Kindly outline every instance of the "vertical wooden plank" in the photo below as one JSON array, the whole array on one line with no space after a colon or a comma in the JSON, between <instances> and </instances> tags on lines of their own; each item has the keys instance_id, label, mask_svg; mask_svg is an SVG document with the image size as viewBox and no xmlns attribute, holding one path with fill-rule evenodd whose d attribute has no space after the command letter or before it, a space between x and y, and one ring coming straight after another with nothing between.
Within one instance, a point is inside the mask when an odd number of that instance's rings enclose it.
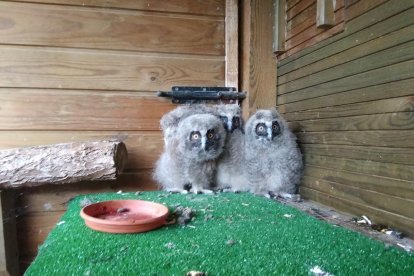
<instances>
[{"instance_id":1,"label":"vertical wooden plank","mask_svg":"<svg viewBox=\"0 0 414 276\"><path fill-rule=\"evenodd\" d=\"M336 0L317 0L316 19L316 26L319 28L328 28L334 26L335 22L334 13L335 8L333 2Z\"/></svg>"},{"instance_id":2,"label":"vertical wooden plank","mask_svg":"<svg viewBox=\"0 0 414 276\"><path fill-rule=\"evenodd\" d=\"M250 74L249 70L250 66L250 41L251 19L251 0L241 0L241 4L240 9L241 11L240 28L240 86L242 91L246 91L247 95L246 99L242 103L242 113L244 119L247 120L249 116L249 98L250 90L249 92L250 82Z\"/></svg>"},{"instance_id":3,"label":"vertical wooden plank","mask_svg":"<svg viewBox=\"0 0 414 276\"><path fill-rule=\"evenodd\" d=\"M273 38L273 52L276 54L280 54L285 52L286 29L286 0L275 0L273 4L274 10L274 15Z\"/></svg>"},{"instance_id":4,"label":"vertical wooden plank","mask_svg":"<svg viewBox=\"0 0 414 276\"><path fill-rule=\"evenodd\" d=\"M238 90L239 83L238 73L239 75L238 66L238 0L226 0L225 30L225 43L226 47L225 60L225 85L229 87L234 87Z\"/></svg>"},{"instance_id":5,"label":"vertical wooden plank","mask_svg":"<svg viewBox=\"0 0 414 276\"><path fill-rule=\"evenodd\" d=\"M249 106L250 114L254 113L257 109L273 108L276 104L276 59L273 53L273 39L272 35L273 29L274 12L272 0L252 0L251 9L251 21L250 44L250 65L249 72L250 76L249 99Z\"/></svg>"},{"instance_id":6,"label":"vertical wooden plank","mask_svg":"<svg viewBox=\"0 0 414 276\"><path fill-rule=\"evenodd\" d=\"M0 222L1 220L0 227L0 275L19 275L19 271L17 243L16 227L14 211L14 191L10 191L2 190L0 193Z\"/></svg>"}]
</instances>

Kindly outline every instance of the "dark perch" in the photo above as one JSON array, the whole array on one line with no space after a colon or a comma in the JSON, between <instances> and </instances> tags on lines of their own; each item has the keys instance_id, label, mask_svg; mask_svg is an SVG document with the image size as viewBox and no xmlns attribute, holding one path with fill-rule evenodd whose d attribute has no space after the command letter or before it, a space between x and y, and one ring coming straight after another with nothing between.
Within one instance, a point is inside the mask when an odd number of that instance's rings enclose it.
<instances>
[{"instance_id":1,"label":"dark perch","mask_svg":"<svg viewBox=\"0 0 414 276\"><path fill-rule=\"evenodd\" d=\"M0 150L0 188L7 188L30 187L48 184L55 184L72 183L81 181L102 180L112 180L116 179L118 174L124 169L127 158L127 151L124 143L117 140L106 140L102 141L78 142L12 149Z\"/></svg>"}]
</instances>

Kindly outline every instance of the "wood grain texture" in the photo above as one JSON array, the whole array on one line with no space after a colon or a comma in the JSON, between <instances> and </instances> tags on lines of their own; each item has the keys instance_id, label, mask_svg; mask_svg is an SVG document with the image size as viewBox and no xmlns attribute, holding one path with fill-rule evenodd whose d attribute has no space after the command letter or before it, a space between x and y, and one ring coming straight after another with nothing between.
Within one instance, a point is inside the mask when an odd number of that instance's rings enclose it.
<instances>
[{"instance_id":1,"label":"wood grain texture","mask_svg":"<svg viewBox=\"0 0 414 276\"><path fill-rule=\"evenodd\" d=\"M313 73L278 86L278 91L279 95L314 86L322 83L332 81L359 74L384 67L394 64L414 59L414 35L412 31L409 31L411 41L374 53L367 53L359 58L348 62L333 66L325 70L320 69ZM384 57L388 57L385 60Z\"/></svg>"},{"instance_id":2,"label":"wood grain texture","mask_svg":"<svg viewBox=\"0 0 414 276\"><path fill-rule=\"evenodd\" d=\"M365 215L369 217L374 223L387 225L397 229L410 237L414 237L414 231L412 225L414 225L414 220L406 217L389 212L369 206L360 204L324 193L305 187L301 187L301 195L305 198L310 199L329 206L337 209L337 210L353 214L359 216Z\"/></svg>"},{"instance_id":3,"label":"wood grain texture","mask_svg":"<svg viewBox=\"0 0 414 276\"><path fill-rule=\"evenodd\" d=\"M352 51L354 56L357 52L352 50L354 47L362 45L367 42L374 40L385 42L388 37L387 35L409 26L413 24L409 19L414 16L414 9L409 9L399 14L385 18L375 24L362 29L357 29L353 32L349 31L348 27L352 23L347 23L347 31L335 37L335 41L331 37L332 43L323 42L319 43L320 47L310 47L315 48L312 52L304 54L289 62L285 62L290 58L280 61L279 59L279 72L281 76L297 69L308 68L305 66L315 63L316 67L320 65L319 61L323 61L328 58L336 54L346 51ZM374 42L371 46L378 48L379 45ZM368 21L368 17L362 17L361 20L364 19ZM366 22L358 22L361 24L369 24ZM310 48L308 48L303 51L308 52ZM336 59L335 62L340 62L341 60ZM404 39L402 36L397 39ZM343 56L340 58L347 58ZM363 45L360 49L363 49Z\"/></svg>"},{"instance_id":4,"label":"wood grain texture","mask_svg":"<svg viewBox=\"0 0 414 276\"><path fill-rule=\"evenodd\" d=\"M17 230L16 223L16 219L13 215L15 206L15 191L0 190L0 234L1 232L0 241L0 275L19 275L18 248L17 236L16 231Z\"/></svg>"},{"instance_id":5,"label":"wood grain texture","mask_svg":"<svg viewBox=\"0 0 414 276\"><path fill-rule=\"evenodd\" d=\"M116 130L124 131L129 130L159 130L159 121L162 115L172 109L173 105L154 96L144 96L134 92L76 91L72 90L0 89L0 129L5 130ZM32 99L37 99L34 104Z\"/></svg>"},{"instance_id":6,"label":"wood grain texture","mask_svg":"<svg viewBox=\"0 0 414 276\"><path fill-rule=\"evenodd\" d=\"M157 186L152 178L152 170L141 170L122 174L119 181L82 182L71 185L53 186L51 185L46 189L39 187L35 187L30 189L26 188L20 190L20 194L17 200L18 205L22 207L19 209L20 215L30 216L42 213L62 212L66 210L68 202L73 198L77 196L107 192L117 192L121 190L124 192L134 192L141 191L156 190Z\"/></svg>"},{"instance_id":7,"label":"wood grain texture","mask_svg":"<svg viewBox=\"0 0 414 276\"><path fill-rule=\"evenodd\" d=\"M388 1L375 0L371 1L354 1L344 6L346 27L343 32L313 45L304 43L298 45L306 47L288 57L290 51L278 57L278 108L298 137L298 141L303 153L305 166L303 184L300 189L303 196L357 216L366 215L378 223L382 223L412 235L414 222L412 212L414 201L414 141L414 104L413 99L414 77L412 20L414 13L414 4L410 2L392 0Z\"/></svg>"},{"instance_id":8,"label":"wood grain texture","mask_svg":"<svg viewBox=\"0 0 414 276\"><path fill-rule=\"evenodd\" d=\"M356 38L359 44L350 47L345 50L319 60L310 64L300 66L300 61L295 61L295 70L280 76L277 83L281 84L302 78L309 76L315 73L328 72L323 70L328 70L338 68L337 66L350 62L354 65L353 61L369 55L398 45L407 42L414 40L414 35L412 31L413 26L410 25L386 34L361 44L358 37ZM370 59L375 59L374 57L370 57ZM330 47L334 48L335 44ZM334 51L330 48L332 53ZM346 41L350 41L348 38Z\"/></svg>"},{"instance_id":9,"label":"wood grain texture","mask_svg":"<svg viewBox=\"0 0 414 276\"><path fill-rule=\"evenodd\" d=\"M15 2L47 3L49 4L68 5L87 7L109 8L139 10L175 13L196 14L224 16L225 12L225 0L167 0L169 1L161 0L108 0L104 1L100 0L12 0Z\"/></svg>"},{"instance_id":10,"label":"wood grain texture","mask_svg":"<svg viewBox=\"0 0 414 276\"><path fill-rule=\"evenodd\" d=\"M374 130L367 130L363 131L346 131L324 132L314 132L296 133L301 144L327 144L338 145L375 146L394 148L394 147L407 148L414 148L414 130L400 130L396 131L392 130L382 130L378 131Z\"/></svg>"},{"instance_id":11,"label":"wood grain texture","mask_svg":"<svg viewBox=\"0 0 414 276\"><path fill-rule=\"evenodd\" d=\"M17 219L17 225L18 245L20 252L19 260L21 265L20 270L24 271L37 254L38 247L43 244L48 234L53 228L66 210L68 202L74 197L89 194L107 192L116 192L120 191L128 192L132 192L158 189L152 178L152 170L143 170L130 173L125 173L120 175L118 181L92 182L83 182L72 185L64 185L57 188L56 186L27 188L21 189L17 201L17 205L19 216Z\"/></svg>"},{"instance_id":12,"label":"wood grain texture","mask_svg":"<svg viewBox=\"0 0 414 276\"><path fill-rule=\"evenodd\" d=\"M412 12L414 11L409 11L414 5L411 1L389 0L382 5L369 11L363 16L358 17L346 23L346 30L342 33L320 42L316 45L313 45L303 49L300 52L288 57L280 56L279 55L278 62L281 67L299 58L307 58L312 53L318 52L315 57L319 59L319 57L323 58L327 56L323 54L326 52L325 47L342 39L354 33L367 29L372 28L370 32L367 33L366 39L370 41L370 35L381 31L382 28L386 29L389 28L399 29L399 27L395 28L390 23L386 23L388 19L394 16L404 21L405 21L406 26L411 25L412 21L407 18L403 20L401 15L407 12ZM337 47L338 47L346 42L341 42ZM345 44L343 50L348 48ZM376 27L382 25L381 29Z\"/></svg>"},{"instance_id":13,"label":"wood grain texture","mask_svg":"<svg viewBox=\"0 0 414 276\"><path fill-rule=\"evenodd\" d=\"M314 15L316 14L316 2L315 2L305 10L292 19L287 22L286 25L287 30L286 39L289 39L301 33L312 26L314 23L315 25L315 19Z\"/></svg>"},{"instance_id":14,"label":"wood grain texture","mask_svg":"<svg viewBox=\"0 0 414 276\"><path fill-rule=\"evenodd\" d=\"M125 170L145 169L149 169L153 168L156 161L160 155L163 149L163 138L160 131L0 131L0 149L12 148L51 144L73 142L78 142L94 140L118 139L124 142L128 151L128 159Z\"/></svg>"},{"instance_id":15,"label":"wood grain texture","mask_svg":"<svg viewBox=\"0 0 414 276\"><path fill-rule=\"evenodd\" d=\"M49 145L38 146L0 150L0 166L2 169L0 172L0 189L40 186L47 184L60 184L73 183L82 181L105 180L115 180L124 169L128 156L125 144L118 140L95 141L64 143Z\"/></svg>"},{"instance_id":16,"label":"wood grain texture","mask_svg":"<svg viewBox=\"0 0 414 276\"><path fill-rule=\"evenodd\" d=\"M414 199L414 186L409 182L391 178L345 171L343 170L337 170L330 168L328 171L326 168L309 165L305 167L304 175L319 179L343 184L361 189L380 192L389 195L412 200Z\"/></svg>"},{"instance_id":17,"label":"wood grain texture","mask_svg":"<svg viewBox=\"0 0 414 276\"><path fill-rule=\"evenodd\" d=\"M314 22L306 29L301 32L294 35L293 34L291 38L286 40L286 47L288 50L296 47L295 51L299 51L304 46L298 46L301 44L312 39L312 42L305 44L307 47L312 44L316 43L327 37L326 35L322 36L322 34L327 32L327 30L322 28L318 28ZM335 15L335 25L339 25L344 22L343 8L334 13ZM331 32L329 34L334 34L337 32ZM291 49L290 53L294 53ZM313 19L315 16L313 14Z\"/></svg>"},{"instance_id":18,"label":"wood grain texture","mask_svg":"<svg viewBox=\"0 0 414 276\"><path fill-rule=\"evenodd\" d=\"M366 115L345 117L307 120L296 122L298 130L305 132L324 131L347 131L370 130L393 130L414 129L414 112L410 111L408 112L388 113L380 114Z\"/></svg>"},{"instance_id":19,"label":"wood grain texture","mask_svg":"<svg viewBox=\"0 0 414 276\"><path fill-rule=\"evenodd\" d=\"M249 68L244 68L248 73L248 83L245 87L246 91L249 91L248 95L249 111L250 114L254 113L257 109L274 107L276 103L276 96L275 92L276 82L276 61L273 56L272 37L268 35L272 33L273 15L274 11L272 1L268 0L264 1L256 1L251 1L251 11L249 47Z\"/></svg>"},{"instance_id":20,"label":"wood grain texture","mask_svg":"<svg viewBox=\"0 0 414 276\"><path fill-rule=\"evenodd\" d=\"M278 61L280 61L294 55L295 54L302 51L302 50L312 46L318 43L328 39L344 31L345 24L342 22L333 27L310 38L302 43L299 44L293 47L288 50L283 54L278 56Z\"/></svg>"},{"instance_id":21,"label":"wood grain texture","mask_svg":"<svg viewBox=\"0 0 414 276\"><path fill-rule=\"evenodd\" d=\"M286 10L288 10L292 8L292 7L296 5L300 2L302 1L300 0L290 0L286 1Z\"/></svg>"},{"instance_id":22,"label":"wood grain texture","mask_svg":"<svg viewBox=\"0 0 414 276\"><path fill-rule=\"evenodd\" d=\"M250 102L249 98L250 88L250 77L251 55L251 31L252 24L251 23L252 17L251 0L242 0L240 6L240 26L239 24L240 31L239 36L240 34L240 59L239 66L240 72L239 76L240 88L243 91L247 91L247 97L243 100L242 105L242 113L244 120L247 120L250 115Z\"/></svg>"},{"instance_id":23,"label":"wood grain texture","mask_svg":"<svg viewBox=\"0 0 414 276\"><path fill-rule=\"evenodd\" d=\"M379 147L336 145L312 144L302 144L302 153L306 155L315 155L330 156L334 157L351 159L360 160L369 160L377 162L393 163L400 164L414 165L414 149L410 148L397 148Z\"/></svg>"},{"instance_id":24,"label":"wood grain texture","mask_svg":"<svg viewBox=\"0 0 414 276\"><path fill-rule=\"evenodd\" d=\"M302 187L306 187L318 191L329 194L335 197L342 198L357 204L365 205L407 217L407 218L414 219L414 203L414 199L405 199L398 197L387 195L380 192L357 188L339 183L306 176L302 180Z\"/></svg>"},{"instance_id":25,"label":"wood grain texture","mask_svg":"<svg viewBox=\"0 0 414 276\"><path fill-rule=\"evenodd\" d=\"M61 49L40 47L0 46L0 65L0 87L21 87L67 89L90 89L123 90L154 91L164 89L168 90L175 85L193 85L198 82L208 86L219 86L224 84L224 62L222 57L184 56L120 52L110 52L87 50Z\"/></svg>"},{"instance_id":26,"label":"wood grain texture","mask_svg":"<svg viewBox=\"0 0 414 276\"><path fill-rule=\"evenodd\" d=\"M304 156L304 160L306 164L321 167L328 169L332 169L358 173L398 179L410 182L408 185L412 185L414 182L414 166L410 165L404 165L391 163L377 162L369 160L357 160L344 158L340 157L338 158L329 156L311 155Z\"/></svg>"},{"instance_id":27,"label":"wood grain texture","mask_svg":"<svg viewBox=\"0 0 414 276\"><path fill-rule=\"evenodd\" d=\"M283 53L285 50L285 43L287 31L286 20L286 0L276 0L278 1L274 1L273 6L274 15L273 38L273 52L277 55Z\"/></svg>"},{"instance_id":28,"label":"wood grain texture","mask_svg":"<svg viewBox=\"0 0 414 276\"><path fill-rule=\"evenodd\" d=\"M278 97L278 104L284 104L322 96L335 94L340 92L380 85L412 78L414 77L414 60L409 60L403 62L360 73L360 74L350 76L336 79L332 81L321 83L317 85L297 90L293 92L285 94L284 97Z\"/></svg>"},{"instance_id":29,"label":"wood grain texture","mask_svg":"<svg viewBox=\"0 0 414 276\"><path fill-rule=\"evenodd\" d=\"M306 110L323 109L328 107L358 103L370 105L369 103L361 103L364 102L374 101L373 102L384 100L391 97L402 97L408 101L411 101L412 92L414 88L414 78L403 80L356 89L319 97L306 99L300 101L287 104L283 104L278 106L279 113L293 113L299 111ZM279 98L279 102L284 102L285 100L282 94ZM392 107L387 107L389 111ZM362 109L360 112L365 113Z\"/></svg>"},{"instance_id":30,"label":"wood grain texture","mask_svg":"<svg viewBox=\"0 0 414 276\"><path fill-rule=\"evenodd\" d=\"M60 218L64 214L63 210L62 212L56 212L44 214L40 213L35 216L24 216L17 218L17 228L18 244L20 251L20 256L24 258L37 256L38 248L46 239L48 234L56 225Z\"/></svg>"},{"instance_id":31,"label":"wood grain texture","mask_svg":"<svg viewBox=\"0 0 414 276\"><path fill-rule=\"evenodd\" d=\"M216 55L224 55L224 23L222 18L194 17L173 17L168 14L157 14L142 12L136 12L81 8L77 7L0 2L0 9L4 14L0 21L0 40L2 44L10 44L101 49L138 51L195 54Z\"/></svg>"},{"instance_id":32,"label":"wood grain texture","mask_svg":"<svg viewBox=\"0 0 414 276\"><path fill-rule=\"evenodd\" d=\"M356 17L361 15L372 9L377 7L387 1L385 0L371 0L367 1L359 1L348 7L346 11L346 20L349 21Z\"/></svg>"},{"instance_id":33,"label":"wood grain texture","mask_svg":"<svg viewBox=\"0 0 414 276\"><path fill-rule=\"evenodd\" d=\"M126 144L130 154L125 173L120 175L117 181L82 182L71 185L63 185L56 189L52 184L40 188L22 189L16 207L19 214L19 259L24 270L37 253L37 249L66 208L65 204L71 197L85 193L148 190L158 189L152 177L152 168L162 149L163 142L159 127L159 120L164 113L172 109L174 105L155 97L155 90L169 90L174 85L192 85L223 86L225 82L225 0L173 0L169 1L153 0L111 0L107 1L89 0L19 0L0 2L0 126L0 148L59 143L109 137L121 138Z\"/></svg>"},{"instance_id":34,"label":"wood grain texture","mask_svg":"<svg viewBox=\"0 0 414 276\"><path fill-rule=\"evenodd\" d=\"M298 3L292 6L291 8L289 4L288 3L288 8L286 16L287 17L287 21L289 21L296 16L305 10L316 2L316 0L309 0L307 1L301 1Z\"/></svg>"},{"instance_id":35,"label":"wood grain texture","mask_svg":"<svg viewBox=\"0 0 414 276\"><path fill-rule=\"evenodd\" d=\"M352 104L338 105L320 108L313 109L297 112L292 112L284 114L284 118L289 121L313 119L326 118L342 117L362 115L386 113L403 112L414 112L414 94L406 97L395 98L364 102ZM335 103L340 103L339 101Z\"/></svg>"},{"instance_id":36,"label":"wood grain texture","mask_svg":"<svg viewBox=\"0 0 414 276\"><path fill-rule=\"evenodd\" d=\"M316 26L319 28L327 28L331 27L335 25L335 21L334 4L335 1L331 0L317 0L317 9L316 22Z\"/></svg>"},{"instance_id":37,"label":"wood grain texture","mask_svg":"<svg viewBox=\"0 0 414 276\"><path fill-rule=\"evenodd\" d=\"M226 12L225 23L226 27L225 32L225 46L226 44L225 58L226 62L225 63L225 85L228 87L235 87L237 92L239 85L239 68L238 64L239 56L238 51L239 47L238 42L239 36L238 29L238 25L239 21L238 14L239 8L237 0L226 0Z\"/></svg>"}]
</instances>

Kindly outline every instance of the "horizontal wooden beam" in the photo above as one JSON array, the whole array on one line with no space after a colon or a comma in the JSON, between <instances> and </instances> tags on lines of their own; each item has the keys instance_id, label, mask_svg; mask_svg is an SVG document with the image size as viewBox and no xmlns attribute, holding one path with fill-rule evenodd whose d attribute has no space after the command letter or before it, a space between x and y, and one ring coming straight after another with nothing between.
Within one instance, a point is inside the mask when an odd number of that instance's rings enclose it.
<instances>
[{"instance_id":1,"label":"horizontal wooden beam","mask_svg":"<svg viewBox=\"0 0 414 276\"><path fill-rule=\"evenodd\" d=\"M0 28L1 44L12 44L95 49L122 50L148 52L158 52L183 54L224 55L224 22L223 17L171 16L167 13L151 13L139 11L133 11L106 9L93 9L82 7L51 5L36 5L24 3L17 3L0 1L0 6L3 16L2 20L9 22L8 28Z\"/></svg>"},{"instance_id":2,"label":"horizontal wooden beam","mask_svg":"<svg viewBox=\"0 0 414 276\"><path fill-rule=\"evenodd\" d=\"M324 156L341 157L349 159L362 160L369 160L377 162L392 163L399 164L414 165L414 148L391 148L385 147L365 146L332 145L316 144L302 144L301 146L303 154L320 155Z\"/></svg>"},{"instance_id":3,"label":"horizontal wooden beam","mask_svg":"<svg viewBox=\"0 0 414 276\"><path fill-rule=\"evenodd\" d=\"M324 96L361 88L384 84L391 82L404 80L405 79L409 79L414 77L414 72L412 69L414 65L414 60L408 60L406 61L382 67L376 69L345 77L338 77L337 79L315 85L311 87L308 87L293 91L282 96L278 100L280 104L283 104L301 101L302 100ZM282 90L286 94L285 86ZM398 71L398 75L394 73Z\"/></svg>"},{"instance_id":4,"label":"horizontal wooden beam","mask_svg":"<svg viewBox=\"0 0 414 276\"><path fill-rule=\"evenodd\" d=\"M306 58L298 60L294 63L296 70L287 72L282 67L279 72L279 84L297 80L324 70L328 70L342 64L354 61L369 55L413 40L412 25L408 26L399 20L396 19L389 22L400 25L400 29L395 29L387 28L385 31L381 29L373 35L369 35L370 40L366 41L367 37L361 37L368 34L364 31L359 34L340 41L349 46L349 48L344 49L342 45L335 43L325 48L325 50L333 54L309 64L307 64ZM351 39L355 38L357 42Z\"/></svg>"},{"instance_id":5,"label":"horizontal wooden beam","mask_svg":"<svg viewBox=\"0 0 414 276\"><path fill-rule=\"evenodd\" d=\"M385 147L394 148L394 147L401 148L414 148L414 130L401 130L397 131L391 130L370 130L366 131L346 131L314 132L296 133L301 144L320 144L341 145Z\"/></svg>"},{"instance_id":6,"label":"horizontal wooden beam","mask_svg":"<svg viewBox=\"0 0 414 276\"><path fill-rule=\"evenodd\" d=\"M335 208L337 210L351 214L355 216L360 216L365 215L369 217L374 223L383 224L391 227L403 232L411 238L414 238L414 230L412 226L414 224L414 220L406 217L382 210L369 206L357 203L341 198L332 196L332 195L317 191L306 187L302 187L300 193L304 198L313 200L328 206Z\"/></svg>"},{"instance_id":7,"label":"horizontal wooden beam","mask_svg":"<svg viewBox=\"0 0 414 276\"><path fill-rule=\"evenodd\" d=\"M341 78L345 78L351 76L358 76L358 74L363 74L368 71L379 69L391 65L414 59L414 35L411 31L411 41L385 49L359 58L349 62L333 66L327 70L318 70L318 71L290 82L285 83L278 86L280 94L283 94L318 85L322 85L328 82L333 82Z\"/></svg>"},{"instance_id":8,"label":"horizontal wooden beam","mask_svg":"<svg viewBox=\"0 0 414 276\"><path fill-rule=\"evenodd\" d=\"M153 92L150 97L148 93L92 90L88 91L49 89L22 89L0 88L0 130L95 130L99 131L106 130L131 131L136 130L159 130L159 121L162 115L174 108L173 104L158 97ZM36 103L30 100L36 98Z\"/></svg>"},{"instance_id":9,"label":"horizontal wooden beam","mask_svg":"<svg viewBox=\"0 0 414 276\"><path fill-rule=\"evenodd\" d=\"M51 145L12 149L0 150L0 166L2 169L0 172L0 188L16 188L38 186L46 184L54 184L71 183L89 180L114 180L124 169L127 159L127 151L124 143L116 140L110 140L108 141L76 142Z\"/></svg>"},{"instance_id":10,"label":"horizontal wooden beam","mask_svg":"<svg viewBox=\"0 0 414 276\"><path fill-rule=\"evenodd\" d=\"M224 84L224 56L206 56L151 53L140 53L136 52L82 49L20 46L8 46L0 45L0 65L0 87L23 87L57 89L85 89L105 90L150 91L167 90L176 85L194 85L194 83L200 83L206 86L220 86Z\"/></svg>"},{"instance_id":11,"label":"horizontal wooden beam","mask_svg":"<svg viewBox=\"0 0 414 276\"><path fill-rule=\"evenodd\" d=\"M326 168L308 164L305 167L304 175L319 179L338 183L349 186L355 187L361 189L375 191L388 195L394 196L410 200L414 199L414 185L411 185L410 182L393 178L370 175L356 172L352 172L338 169Z\"/></svg>"},{"instance_id":12,"label":"horizontal wooden beam","mask_svg":"<svg viewBox=\"0 0 414 276\"><path fill-rule=\"evenodd\" d=\"M288 124L297 132L301 131L304 132L345 131L375 130L409 130L414 129L414 117L411 109L406 112L389 113L366 115L343 117L319 119L312 119L294 122Z\"/></svg>"},{"instance_id":13,"label":"horizontal wooden beam","mask_svg":"<svg viewBox=\"0 0 414 276\"><path fill-rule=\"evenodd\" d=\"M92 0L29 0L33 3L39 3L70 6L93 7L112 9L122 9L131 10L161 12L176 13L209 15L222 16L225 12L225 3L221 0L204 0L199 4L194 4L194 0L135 0L110 1ZM26 0L14 0L14 2L29 2ZM199 8L201 4L203 8Z\"/></svg>"},{"instance_id":14,"label":"horizontal wooden beam","mask_svg":"<svg viewBox=\"0 0 414 276\"><path fill-rule=\"evenodd\" d=\"M369 190L351 186L331 181L305 176L301 185L308 188L332 195L332 196L342 198L352 202L369 206L407 217L407 218L414 219L414 203L414 199L406 199L389 195L376 191Z\"/></svg>"},{"instance_id":15,"label":"horizontal wooden beam","mask_svg":"<svg viewBox=\"0 0 414 276\"><path fill-rule=\"evenodd\" d=\"M412 91L414 88L414 78L410 78L393 82L364 87L346 91L340 93L330 94L318 97L306 99L296 102L279 105L278 108L279 112L284 113L299 112L305 110L309 110L337 106L339 104L343 105L363 102L367 102L390 98L408 96L412 96ZM284 96L280 95L280 101L285 101ZM344 107L337 107L340 109Z\"/></svg>"},{"instance_id":16,"label":"horizontal wooden beam","mask_svg":"<svg viewBox=\"0 0 414 276\"><path fill-rule=\"evenodd\" d=\"M386 113L390 113L414 111L414 97L410 95L410 96L371 101L363 101L359 103L349 104L344 104L306 110L294 112L285 113L284 118L289 121L316 119L339 117L343 117L375 114ZM337 104L342 102L336 101ZM331 96L335 98L335 95ZM396 94L391 96L397 96Z\"/></svg>"},{"instance_id":17,"label":"horizontal wooden beam","mask_svg":"<svg viewBox=\"0 0 414 276\"><path fill-rule=\"evenodd\" d=\"M383 177L387 177L397 179L404 180L410 183L406 185L412 185L414 182L413 177L414 166L410 165L406 165L389 163L379 162L368 160L359 160L328 156L313 155L307 154L309 155L304 155L304 161L306 165L311 165L325 168L326 169L332 169L358 173L377 176Z\"/></svg>"}]
</instances>

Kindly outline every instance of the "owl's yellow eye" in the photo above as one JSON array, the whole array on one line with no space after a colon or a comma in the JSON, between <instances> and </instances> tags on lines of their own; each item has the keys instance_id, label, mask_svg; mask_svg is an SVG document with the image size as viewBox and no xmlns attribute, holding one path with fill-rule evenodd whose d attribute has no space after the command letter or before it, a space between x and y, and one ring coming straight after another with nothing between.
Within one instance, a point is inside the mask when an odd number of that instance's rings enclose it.
<instances>
[{"instance_id":1,"label":"owl's yellow eye","mask_svg":"<svg viewBox=\"0 0 414 276\"><path fill-rule=\"evenodd\" d=\"M258 129L260 131L264 131L264 127L263 126L259 126Z\"/></svg>"},{"instance_id":2,"label":"owl's yellow eye","mask_svg":"<svg viewBox=\"0 0 414 276\"><path fill-rule=\"evenodd\" d=\"M197 133L193 133L191 137L193 140L198 140L200 137L201 136Z\"/></svg>"},{"instance_id":3,"label":"owl's yellow eye","mask_svg":"<svg viewBox=\"0 0 414 276\"><path fill-rule=\"evenodd\" d=\"M210 133L207 135L208 139L213 139L214 138L214 134L212 133Z\"/></svg>"},{"instance_id":4,"label":"owl's yellow eye","mask_svg":"<svg viewBox=\"0 0 414 276\"><path fill-rule=\"evenodd\" d=\"M274 130L278 129L277 125L273 125L272 128Z\"/></svg>"}]
</instances>

